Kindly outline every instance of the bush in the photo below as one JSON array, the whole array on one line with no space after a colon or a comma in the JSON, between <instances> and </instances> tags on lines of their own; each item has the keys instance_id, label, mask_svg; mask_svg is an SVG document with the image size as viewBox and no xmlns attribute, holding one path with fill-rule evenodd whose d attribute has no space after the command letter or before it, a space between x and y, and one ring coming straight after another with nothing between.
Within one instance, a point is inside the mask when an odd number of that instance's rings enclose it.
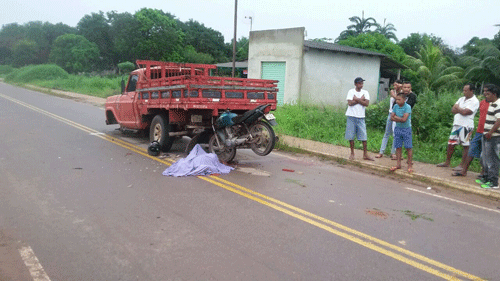
<instances>
[{"instance_id":1,"label":"bush","mask_svg":"<svg viewBox=\"0 0 500 281\"><path fill-rule=\"evenodd\" d=\"M20 83L29 83L38 80L40 81L43 80L64 79L69 77L69 74L65 70L58 66L54 64L45 64L43 65L33 65L27 66L17 69L10 73L6 76L5 80L9 82Z\"/></svg>"},{"instance_id":2,"label":"bush","mask_svg":"<svg viewBox=\"0 0 500 281\"><path fill-rule=\"evenodd\" d=\"M131 62L126 61L128 62L123 62L118 64L119 73L121 74L125 73L129 73L135 69L135 65Z\"/></svg>"},{"instance_id":3,"label":"bush","mask_svg":"<svg viewBox=\"0 0 500 281\"><path fill-rule=\"evenodd\" d=\"M12 66L8 65L0 65L0 75L2 75L2 76L10 73L15 70L14 69Z\"/></svg>"}]
</instances>

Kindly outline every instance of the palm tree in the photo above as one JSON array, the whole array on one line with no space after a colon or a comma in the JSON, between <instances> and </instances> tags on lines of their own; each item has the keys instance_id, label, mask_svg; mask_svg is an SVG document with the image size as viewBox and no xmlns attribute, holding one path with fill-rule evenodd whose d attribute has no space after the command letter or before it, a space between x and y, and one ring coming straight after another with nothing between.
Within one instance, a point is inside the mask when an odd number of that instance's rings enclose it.
<instances>
[{"instance_id":1,"label":"palm tree","mask_svg":"<svg viewBox=\"0 0 500 281\"><path fill-rule=\"evenodd\" d=\"M500 51L497 47L490 43L479 47L478 53L472 56L467 56L462 59L462 62L467 66L465 72L465 77L476 82L487 82L491 83L500 84Z\"/></svg>"},{"instance_id":2,"label":"palm tree","mask_svg":"<svg viewBox=\"0 0 500 281\"><path fill-rule=\"evenodd\" d=\"M443 88L450 89L455 89L461 86L466 81L463 79L464 73L463 67L455 66L451 66L451 61L448 57L444 56L440 48L433 45L429 40L420 50L415 57L409 56L410 65L414 71L416 71L420 79L421 86L425 89L429 89L436 92Z\"/></svg>"},{"instance_id":3,"label":"palm tree","mask_svg":"<svg viewBox=\"0 0 500 281\"><path fill-rule=\"evenodd\" d=\"M396 43L398 40L394 32L395 31L397 31L392 23L387 23L386 25L386 20L384 17L384 25L382 26L378 24L376 30L374 31L383 35L388 39L394 39Z\"/></svg>"},{"instance_id":4,"label":"palm tree","mask_svg":"<svg viewBox=\"0 0 500 281\"><path fill-rule=\"evenodd\" d=\"M362 11L362 16L361 18L357 16L350 17L349 19L353 24L347 26L347 30L342 31L339 36L335 41L337 42L351 36L356 36L363 33L371 32L370 28L373 26L377 26L378 25L375 19L371 17L365 19L364 16L364 11Z\"/></svg>"}]
</instances>

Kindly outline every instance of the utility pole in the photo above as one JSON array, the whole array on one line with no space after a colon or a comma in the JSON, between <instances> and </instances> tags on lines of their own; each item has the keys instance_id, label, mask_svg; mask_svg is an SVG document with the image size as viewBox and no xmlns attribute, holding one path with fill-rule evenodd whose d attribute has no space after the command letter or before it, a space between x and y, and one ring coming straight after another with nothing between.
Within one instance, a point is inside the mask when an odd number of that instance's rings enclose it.
<instances>
[{"instance_id":1,"label":"utility pole","mask_svg":"<svg viewBox=\"0 0 500 281\"><path fill-rule=\"evenodd\" d=\"M233 51L232 70L232 76L234 79L235 75L235 69L236 53L237 27L237 6L238 0L235 0L235 5L234 24L234 32L233 47Z\"/></svg>"}]
</instances>

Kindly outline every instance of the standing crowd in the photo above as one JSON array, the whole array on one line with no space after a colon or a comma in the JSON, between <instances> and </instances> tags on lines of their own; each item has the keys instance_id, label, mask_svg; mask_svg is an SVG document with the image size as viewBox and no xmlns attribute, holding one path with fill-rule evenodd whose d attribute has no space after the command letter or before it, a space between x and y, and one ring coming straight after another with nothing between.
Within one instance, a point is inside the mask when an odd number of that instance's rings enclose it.
<instances>
[{"instance_id":1,"label":"standing crowd","mask_svg":"<svg viewBox=\"0 0 500 281\"><path fill-rule=\"evenodd\" d=\"M483 188L499 189L498 180L500 169L500 88L492 84L483 85L484 100L480 101L474 94L476 89L474 84L466 84L463 88L463 96L452 106L451 111L454 115L453 126L449 137L445 162L438 164L437 167L449 167L456 144L463 146L462 160L459 166L453 168L452 176L466 176L469 167L474 158L479 158L482 170L476 181ZM411 116L412 110L417 101L416 94L412 92L411 83L396 80L390 93L390 103L385 130L379 153L374 157L379 158L383 157L390 137L394 137L390 156L392 160L397 160L396 165L389 169L393 172L402 168L402 151L403 145L407 152L407 173L413 173L413 165L412 161L413 151ZM367 153L367 137L365 119L365 109L369 106L370 96L368 92L362 89L365 80L358 76L354 81L354 88L349 91L347 95L348 107L346 113L347 120L345 138L350 144L350 160L354 160L354 143L356 138L363 143L363 160L375 161ZM474 136L474 117L479 109L479 120L476 132Z\"/></svg>"}]
</instances>

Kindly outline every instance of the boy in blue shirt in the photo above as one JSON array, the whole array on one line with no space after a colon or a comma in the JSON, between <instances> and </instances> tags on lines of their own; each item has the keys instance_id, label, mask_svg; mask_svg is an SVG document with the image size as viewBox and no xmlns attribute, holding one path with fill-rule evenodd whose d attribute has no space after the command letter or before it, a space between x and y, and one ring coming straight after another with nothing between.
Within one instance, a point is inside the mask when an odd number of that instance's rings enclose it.
<instances>
[{"instance_id":1,"label":"boy in blue shirt","mask_svg":"<svg viewBox=\"0 0 500 281\"><path fill-rule=\"evenodd\" d=\"M396 103L393 108L393 112L391 116L392 121L396 122L396 126L394 130L394 145L396 149L397 161L397 166L390 168L390 171L396 171L397 169L401 169L402 149L403 143L407 150L408 162L408 173L413 173L412 162L412 140L411 117L411 107L405 101L406 97L403 93L399 93L396 98Z\"/></svg>"}]
</instances>

